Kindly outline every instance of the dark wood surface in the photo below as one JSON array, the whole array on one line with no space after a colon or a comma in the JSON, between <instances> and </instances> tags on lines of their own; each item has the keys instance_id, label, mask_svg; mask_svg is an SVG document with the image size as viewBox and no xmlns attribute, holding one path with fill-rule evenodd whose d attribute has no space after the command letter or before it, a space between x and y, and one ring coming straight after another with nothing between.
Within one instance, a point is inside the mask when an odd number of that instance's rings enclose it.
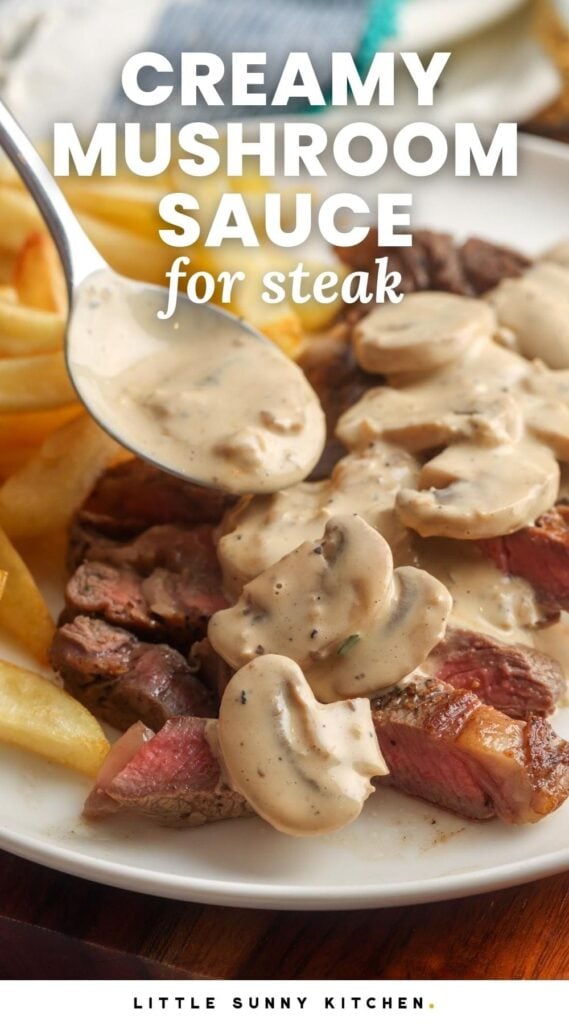
<instances>
[{"instance_id":1,"label":"dark wood surface","mask_svg":"<svg viewBox=\"0 0 569 1024\"><path fill-rule=\"evenodd\" d=\"M569 874L496 893L437 904L383 910L332 912L280 912L207 907L124 892L70 877L0 852L0 978L191 979L569 979Z\"/></svg>"}]
</instances>

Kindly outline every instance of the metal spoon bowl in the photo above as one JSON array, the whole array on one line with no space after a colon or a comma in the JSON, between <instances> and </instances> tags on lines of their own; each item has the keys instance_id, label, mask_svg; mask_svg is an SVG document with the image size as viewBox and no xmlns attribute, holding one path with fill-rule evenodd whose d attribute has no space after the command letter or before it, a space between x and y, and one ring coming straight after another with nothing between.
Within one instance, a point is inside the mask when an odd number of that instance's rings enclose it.
<instances>
[{"instance_id":1,"label":"metal spoon bowl","mask_svg":"<svg viewBox=\"0 0 569 1024\"><path fill-rule=\"evenodd\" d=\"M289 360L272 343L246 323L215 306L192 303L186 296L179 295L175 317L160 320L155 313L167 307L168 289L130 280L114 272L90 241L36 149L5 105L0 102L0 143L32 194L45 220L61 258L68 289L70 312L66 331L65 354L69 375L77 394L99 425L125 447L156 466L196 483L234 492L273 491L304 478L316 464L324 444L324 421L318 401L299 368ZM215 352L229 336L232 344L239 345L241 338L258 345L258 360L274 364L284 386L291 381L302 396L312 433L309 454L297 459L294 452L286 473L261 475L259 479L228 471L220 474L202 458L196 467L184 457L182 445L172 454L166 445L154 444L141 435L140 424L120 413L120 399L111 396L96 383L136 371L140 363L151 354L167 357L169 350L183 342L188 361L200 343L208 345L214 362ZM83 315L86 297L93 289L100 294L103 287L114 296L112 330L103 331L95 315L92 328L86 331ZM224 393L222 410L219 403L203 414L219 421L220 438L240 388L249 389L254 404L255 380L243 379L237 389L233 378L233 393ZM139 314L144 311L148 329L141 337ZM228 359L223 356L218 369L224 371Z\"/></svg>"}]
</instances>

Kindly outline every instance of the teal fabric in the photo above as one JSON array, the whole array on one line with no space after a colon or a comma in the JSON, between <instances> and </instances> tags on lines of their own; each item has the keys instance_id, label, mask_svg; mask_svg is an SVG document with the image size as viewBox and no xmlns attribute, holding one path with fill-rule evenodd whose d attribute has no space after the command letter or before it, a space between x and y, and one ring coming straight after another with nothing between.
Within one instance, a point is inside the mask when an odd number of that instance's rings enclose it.
<instances>
[{"instance_id":1,"label":"teal fabric","mask_svg":"<svg viewBox=\"0 0 569 1024\"><path fill-rule=\"evenodd\" d=\"M370 0L367 16L367 24L357 56L359 71L365 71L370 65L376 52L380 50L384 42L396 36L398 23L398 15L402 5L402 0Z\"/></svg>"}]
</instances>

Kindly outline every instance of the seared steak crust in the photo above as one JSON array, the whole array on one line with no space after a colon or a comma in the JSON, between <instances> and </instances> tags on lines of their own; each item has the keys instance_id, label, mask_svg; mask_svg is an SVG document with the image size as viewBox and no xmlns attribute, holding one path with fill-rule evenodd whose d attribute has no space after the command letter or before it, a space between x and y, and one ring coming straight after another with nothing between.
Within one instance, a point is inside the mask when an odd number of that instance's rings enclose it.
<instances>
[{"instance_id":1,"label":"seared steak crust","mask_svg":"<svg viewBox=\"0 0 569 1024\"><path fill-rule=\"evenodd\" d=\"M139 720L154 731L160 729L168 719L178 715L210 716L216 713L217 700L203 683L192 673L186 660L180 653L165 645L142 643L125 630L112 626L101 620L79 616L72 622L59 627L55 634L50 653L51 663L70 692L94 713L121 730L127 729Z\"/></svg>"},{"instance_id":2,"label":"seared steak crust","mask_svg":"<svg viewBox=\"0 0 569 1024\"><path fill-rule=\"evenodd\" d=\"M569 743L558 737L543 718L532 718L527 722L514 720L494 708L482 704L472 691L458 690L438 679L394 690L372 702L373 717L380 745L390 771L387 781L397 788L469 818L482 819L497 816L505 821L518 824L534 822L559 807L569 794Z\"/></svg>"},{"instance_id":3,"label":"seared steak crust","mask_svg":"<svg viewBox=\"0 0 569 1024\"><path fill-rule=\"evenodd\" d=\"M65 596L68 614L100 615L110 623L128 628L144 639L166 641L186 651L192 641L204 633L210 615L228 605L221 588L221 576L210 526L187 528L171 526L158 526L148 530L131 542L119 543L92 531L84 543L84 551L91 558L78 566L68 583Z\"/></svg>"},{"instance_id":4,"label":"seared steak crust","mask_svg":"<svg viewBox=\"0 0 569 1024\"><path fill-rule=\"evenodd\" d=\"M88 798L85 810L87 817L101 816L120 808L132 810L151 817L162 824L177 827L192 827L215 821L251 815L252 811L242 797L223 782L218 761L206 739L207 720L181 716L172 719L153 737L141 745L132 758L104 787L96 785L92 799ZM100 799L105 794L113 804L106 804Z\"/></svg>"},{"instance_id":5,"label":"seared steak crust","mask_svg":"<svg viewBox=\"0 0 569 1024\"><path fill-rule=\"evenodd\" d=\"M534 525L526 527L509 535L480 542L481 548L495 563L502 572L523 577L533 586L543 604L552 611L569 610L569 505L560 503L538 519Z\"/></svg>"},{"instance_id":6,"label":"seared steak crust","mask_svg":"<svg viewBox=\"0 0 569 1024\"><path fill-rule=\"evenodd\" d=\"M81 525L93 527L111 536L120 537L130 537L154 525L170 523L192 525L203 523L217 524L233 499L219 491L195 485L160 470L138 459L132 459L110 469L100 478L89 498L78 514L77 520Z\"/></svg>"},{"instance_id":7,"label":"seared steak crust","mask_svg":"<svg viewBox=\"0 0 569 1024\"><path fill-rule=\"evenodd\" d=\"M299 364L308 380L320 399L326 418L328 436L330 441L333 458L325 451L326 456L325 463L319 472L313 473L312 478L319 479L329 474L335 462L345 454L345 450L334 437L335 426L339 418L347 409L358 401L366 390L377 385L377 378L364 372L357 364L347 328L340 324L334 334L312 340L299 357Z\"/></svg>"},{"instance_id":8,"label":"seared steak crust","mask_svg":"<svg viewBox=\"0 0 569 1024\"><path fill-rule=\"evenodd\" d=\"M494 707L513 718L528 718L532 715L546 716L552 714L568 688L560 664L549 656L525 645L506 645L489 636L463 629L451 628L429 657L428 666L433 675L459 689L473 690L481 701Z\"/></svg>"},{"instance_id":9,"label":"seared steak crust","mask_svg":"<svg viewBox=\"0 0 569 1024\"><path fill-rule=\"evenodd\" d=\"M392 247L379 245L377 230L370 231L363 242L353 247L340 248L336 250L341 259L353 268L359 270L369 270L372 274L376 273L375 258L389 257L389 270L402 273L401 290L405 293L426 290L441 290L469 296L479 295L493 288L505 278L520 276L530 265L530 261L522 255L512 250L475 237L469 239L461 246L456 245L451 235L427 230L414 231L412 247ZM366 307L362 307L361 314L365 314Z\"/></svg>"}]
</instances>

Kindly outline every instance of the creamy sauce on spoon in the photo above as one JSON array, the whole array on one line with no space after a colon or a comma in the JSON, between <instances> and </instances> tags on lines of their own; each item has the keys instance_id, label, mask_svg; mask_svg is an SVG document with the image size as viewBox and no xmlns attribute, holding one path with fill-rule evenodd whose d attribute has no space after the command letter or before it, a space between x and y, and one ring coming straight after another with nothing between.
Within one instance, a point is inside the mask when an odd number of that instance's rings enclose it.
<instances>
[{"instance_id":1,"label":"creamy sauce on spoon","mask_svg":"<svg viewBox=\"0 0 569 1024\"><path fill-rule=\"evenodd\" d=\"M171 471L234 493L271 492L301 481L316 464L325 443L324 417L318 399L300 369L273 345L231 317L209 311L207 307L179 302L177 320L156 319L163 300L161 290L134 285L102 270L88 278L78 289L73 312L73 373L84 400L118 440ZM101 359L93 359L94 347ZM100 372L92 368L99 362Z\"/></svg>"}]
</instances>

